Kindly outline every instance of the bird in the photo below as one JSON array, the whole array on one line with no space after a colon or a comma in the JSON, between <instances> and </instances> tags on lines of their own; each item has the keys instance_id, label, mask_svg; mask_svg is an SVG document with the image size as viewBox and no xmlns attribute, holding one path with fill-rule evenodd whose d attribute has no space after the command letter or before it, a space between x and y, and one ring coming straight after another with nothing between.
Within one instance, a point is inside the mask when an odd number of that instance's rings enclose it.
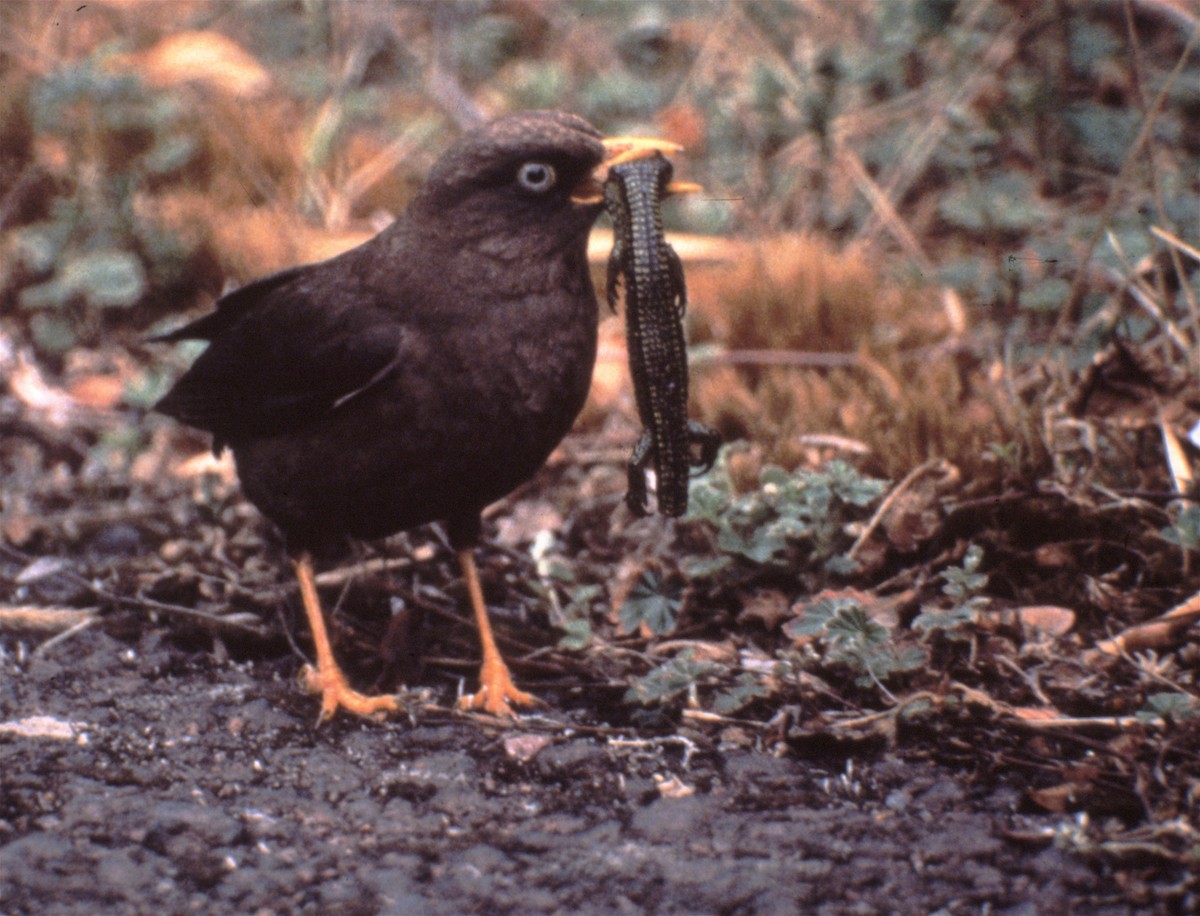
<instances>
[{"instance_id":1,"label":"bird","mask_svg":"<svg viewBox=\"0 0 1200 916\"><path fill-rule=\"evenodd\" d=\"M212 435L214 452L231 449L244 496L282 531L311 633L317 662L302 671L306 687L321 696L320 722L342 709L367 718L402 709L397 696L355 691L334 656L315 584L313 559L347 538L377 539L430 522L443 522L460 564L481 645L480 689L459 699L459 707L505 717L540 701L516 686L493 635L474 557L484 508L532 477L567 433L588 395L597 348L598 306L586 254L587 238L603 207L602 183L613 164L681 149L671 141L641 137L605 137L582 117L559 111L524 111L501 116L461 136L438 158L404 211L374 238L327 261L293 267L248 283L218 299L214 310L154 340L202 340L208 345L154 409Z\"/></svg>"}]
</instances>

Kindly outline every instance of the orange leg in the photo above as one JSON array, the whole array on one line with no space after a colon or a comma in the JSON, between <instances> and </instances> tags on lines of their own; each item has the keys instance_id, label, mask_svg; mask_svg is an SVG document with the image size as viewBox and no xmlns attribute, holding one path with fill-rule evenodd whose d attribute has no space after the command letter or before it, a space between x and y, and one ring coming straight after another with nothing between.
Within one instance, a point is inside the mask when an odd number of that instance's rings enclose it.
<instances>
[{"instance_id":1,"label":"orange leg","mask_svg":"<svg viewBox=\"0 0 1200 916\"><path fill-rule=\"evenodd\" d=\"M480 676L481 688L478 693L461 697L458 703L459 708L465 710L483 710L493 715L507 717L515 716L509 702L519 705L534 705L540 702L537 698L518 689L512 681L511 676L496 644L486 609L472 550L467 548L458 553L481 641L483 659Z\"/></svg>"},{"instance_id":2,"label":"orange leg","mask_svg":"<svg viewBox=\"0 0 1200 916\"><path fill-rule=\"evenodd\" d=\"M323 695L319 722L324 722L333 716L340 706L359 716L372 716L378 713L395 711L401 707L397 698L390 695L367 696L351 689L347 680L334 658L321 609L315 583L311 556L306 551L295 558L294 565L299 584L302 602L310 625L317 657L316 669L309 665L303 669L302 678L309 691Z\"/></svg>"}]
</instances>

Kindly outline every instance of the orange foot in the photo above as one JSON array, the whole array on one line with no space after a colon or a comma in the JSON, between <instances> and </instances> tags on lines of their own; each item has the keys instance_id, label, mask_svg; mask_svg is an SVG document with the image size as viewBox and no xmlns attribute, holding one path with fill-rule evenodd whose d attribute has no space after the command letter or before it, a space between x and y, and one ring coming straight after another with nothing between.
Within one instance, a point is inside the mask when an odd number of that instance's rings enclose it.
<instances>
[{"instance_id":1,"label":"orange foot","mask_svg":"<svg viewBox=\"0 0 1200 916\"><path fill-rule=\"evenodd\" d=\"M396 696L388 695L367 696L352 689L341 670L336 667L322 671L308 664L301 672L301 679L308 691L323 695L318 723L324 722L331 718L339 708L344 708L350 712L363 717L379 718L381 713L392 712L402 708Z\"/></svg>"},{"instance_id":2,"label":"orange foot","mask_svg":"<svg viewBox=\"0 0 1200 916\"><path fill-rule=\"evenodd\" d=\"M476 694L462 696L458 701L457 708L464 711L477 711L481 710L498 717L513 718L515 714L509 703L525 706L539 705L541 701L536 697L517 688L512 680L507 667L500 658L486 660L482 667L480 676L481 688Z\"/></svg>"}]
</instances>

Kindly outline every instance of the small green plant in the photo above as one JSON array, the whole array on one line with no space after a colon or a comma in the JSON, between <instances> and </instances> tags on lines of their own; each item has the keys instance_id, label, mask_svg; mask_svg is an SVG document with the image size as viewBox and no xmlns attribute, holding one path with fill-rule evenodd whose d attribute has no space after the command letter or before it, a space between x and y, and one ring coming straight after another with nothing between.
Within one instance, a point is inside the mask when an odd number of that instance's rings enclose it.
<instances>
[{"instance_id":1,"label":"small green plant","mask_svg":"<svg viewBox=\"0 0 1200 916\"><path fill-rule=\"evenodd\" d=\"M1003 468L1007 474L1015 477L1020 474L1023 461L1022 451L1020 443L1014 441L1005 443L991 442L987 444L985 456L985 460L994 462Z\"/></svg>"},{"instance_id":2,"label":"small green plant","mask_svg":"<svg viewBox=\"0 0 1200 916\"><path fill-rule=\"evenodd\" d=\"M981 593L988 583L988 575L977 572L983 557L983 550L974 544L967 549L961 567L948 567L940 574L944 582L941 592L951 600L950 608L945 608L927 604L922 607L922 612L913 622L913 628L927 634L938 632L953 640L966 641L973 636L973 626L990 600Z\"/></svg>"},{"instance_id":3,"label":"small green plant","mask_svg":"<svg viewBox=\"0 0 1200 916\"><path fill-rule=\"evenodd\" d=\"M759 676L747 671L739 674L735 679L733 684L716 692L712 700L712 710L721 715L731 715L741 710L757 699L769 696L772 692Z\"/></svg>"},{"instance_id":4,"label":"small green plant","mask_svg":"<svg viewBox=\"0 0 1200 916\"><path fill-rule=\"evenodd\" d=\"M884 682L893 675L913 671L925 664L928 656L920 646L896 644L891 631L871 617L857 597L837 595L817 599L807 606L802 616L785 625L784 633L793 639L807 637L817 638L826 646L823 661L834 664L844 664L860 674L856 681L859 687L879 686L885 693Z\"/></svg>"},{"instance_id":5,"label":"small green plant","mask_svg":"<svg viewBox=\"0 0 1200 916\"><path fill-rule=\"evenodd\" d=\"M844 574L853 570L854 562L844 555L853 542L846 525L865 516L869 507L881 497L889 483L865 476L845 462L835 460L816 470L801 468L790 473L772 464L761 469L758 488L744 494L735 493L729 471L729 459L735 446L723 447L711 472L693 483L688 518L706 522L716 528L716 546L727 556L756 565L785 564L790 567L819 564L831 573ZM730 561L718 558L690 564L684 571L689 576L715 575L723 571Z\"/></svg>"},{"instance_id":6,"label":"small green plant","mask_svg":"<svg viewBox=\"0 0 1200 916\"><path fill-rule=\"evenodd\" d=\"M1186 553L1197 550L1200 546L1200 505L1189 503L1179 507L1171 525L1160 530L1160 534L1167 541L1177 546Z\"/></svg>"},{"instance_id":7,"label":"small green plant","mask_svg":"<svg viewBox=\"0 0 1200 916\"><path fill-rule=\"evenodd\" d=\"M653 635L662 635L672 631L682 603L682 584L661 575L660 571L653 569L645 569L623 601L619 611L619 622L624 632L636 632L643 624Z\"/></svg>"},{"instance_id":8,"label":"small green plant","mask_svg":"<svg viewBox=\"0 0 1200 916\"><path fill-rule=\"evenodd\" d=\"M568 587L568 600L562 610L564 620L563 635L559 641L560 648L569 651L579 651L585 648L592 642L594 635L590 617L593 604L603 595L603 588L596 584L579 584Z\"/></svg>"},{"instance_id":9,"label":"small green plant","mask_svg":"<svg viewBox=\"0 0 1200 916\"><path fill-rule=\"evenodd\" d=\"M696 659L692 651L686 650L632 682L624 697L626 702L647 704L667 702L683 694L694 690L701 679L715 671L716 667L713 663Z\"/></svg>"},{"instance_id":10,"label":"small green plant","mask_svg":"<svg viewBox=\"0 0 1200 916\"><path fill-rule=\"evenodd\" d=\"M1136 714L1137 720L1148 723L1169 719L1178 721L1200 717L1200 702L1190 694L1175 692L1162 692L1149 695L1143 706Z\"/></svg>"},{"instance_id":11,"label":"small green plant","mask_svg":"<svg viewBox=\"0 0 1200 916\"><path fill-rule=\"evenodd\" d=\"M63 184L59 196L47 202L42 217L14 232L14 260L21 288L17 301L29 315L30 334L40 351L57 355L80 343L91 343L102 331L109 314L139 304L152 288L178 282L187 263L183 246L137 212L134 203L138 194L180 172L195 156L198 145L183 107L169 93L153 91L132 75L110 71L98 57L53 70L35 84L28 98L34 129L40 138L69 154L76 181Z\"/></svg>"},{"instance_id":12,"label":"small green plant","mask_svg":"<svg viewBox=\"0 0 1200 916\"><path fill-rule=\"evenodd\" d=\"M771 695L771 691L760 675L750 671L744 671L734 676L728 668L715 662L697 659L691 650L686 650L633 681L624 698L626 702L646 705L667 703L685 694L695 699L702 682L711 689L711 709L719 715L730 715L739 711L757 699Z\"/></svg>"}]
</instances>

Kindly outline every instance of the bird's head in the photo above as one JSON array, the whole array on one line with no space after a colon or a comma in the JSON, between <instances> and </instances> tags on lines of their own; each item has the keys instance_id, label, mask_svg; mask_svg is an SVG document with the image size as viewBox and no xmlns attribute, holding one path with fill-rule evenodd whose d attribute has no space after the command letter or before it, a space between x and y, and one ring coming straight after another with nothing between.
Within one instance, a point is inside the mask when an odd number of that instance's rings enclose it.
<instances>
[{"instance_id":1,"label":"bird's head","mask_svg":"<svg viewBox=\"0 0 1200 916\"><path fill-rule=\"evenodd\" d=\"M591 124L577 116L557 111L532 111L505 115L463 136L438 159L408 212L415 228L437 235L440 230L479 253L503 260L535 258L582 244L603 207L602 186L609 167L617 162L681 149L670 141L642 138L604 138ZM669 190L690 190L692 186L678 185Z\"/></svg>"}]
</instances>

